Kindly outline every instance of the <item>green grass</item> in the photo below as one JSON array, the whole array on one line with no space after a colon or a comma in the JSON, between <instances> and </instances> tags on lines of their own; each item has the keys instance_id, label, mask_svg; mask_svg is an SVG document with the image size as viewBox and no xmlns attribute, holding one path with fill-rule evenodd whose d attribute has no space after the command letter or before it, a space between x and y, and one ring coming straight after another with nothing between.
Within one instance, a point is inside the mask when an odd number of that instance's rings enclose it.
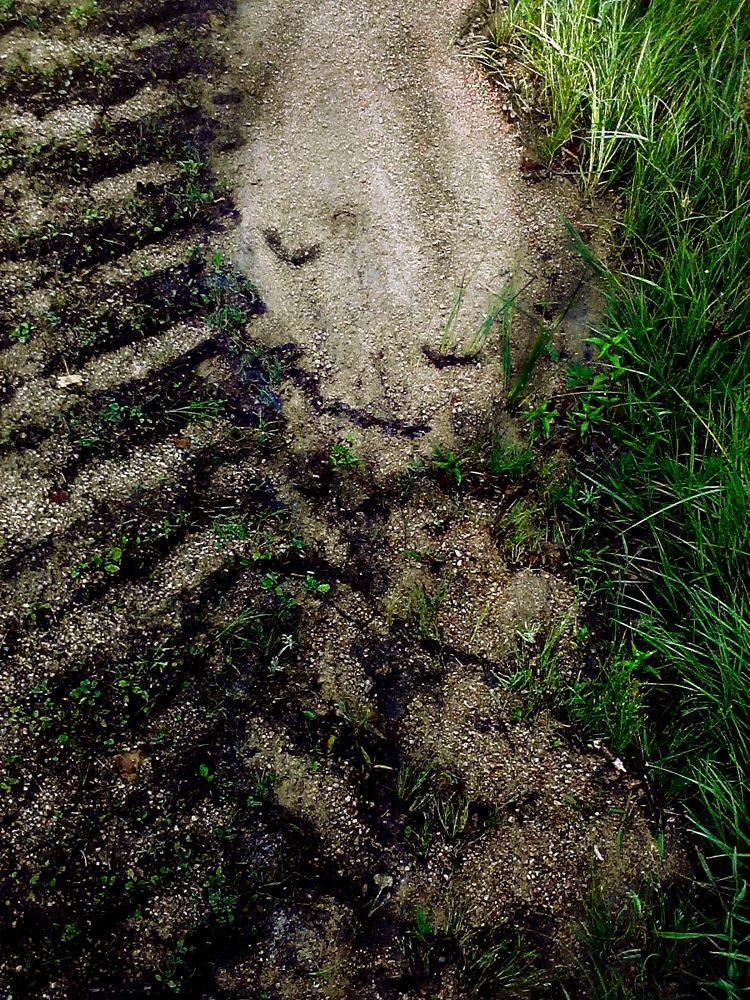
<instances>
[{"instance_id":1,"label":"green grass","mask_svg":"<svg viewBox=\"0 0 750 1000\"><path fill-rule=\"evenodd\" d=\"M468 276L464 275L461 280L452 305L442 331L440 346L440 354L444 356L450 353L455 346L457 329L461 311L468 286Z\"/></svg>"},{"instance_id":2,"label":"green grass","mask_svg":"<svg viewBox=\"0 0 750 1000\"><path fill-rule=\"evenodd\" d=\"M564 706L569 719L579 730L587 731L596 738L605 738L614 752L622 753L636 746L643 750L644 729L647 725L647 709L644 693L648 688L648 681L658 677L658 673L649 666L649 654L641 652L634 644L623 643L613 649L595 681L579 677L569 688Z\"/></svg>"},{"instance_id":3,"label":"green grass","mask_svg":"<svg viewBox=\"0 0 750 1000\"><path fill-rule=\"evenodd\" d=\"M747 63L750 34L750 5L734 0L512 0L483 59L492 73L505 73L496 51L512 49L537 103L549 113L548 150L551 164L576 164L584 192L618 189L621 208L612 239L622 256L622 267L608 270L579 245L606 291L607 309L594 340L605 381L575 388L579 417L570 437L597 438L607 458L581 472L585 488L598 496L598 522L590 529L612 540L605 574L618 623L613 656L601 679L576 687L572 710L582 724L613 740L621 750L639 744L665 791L687 809L703 868L700 926L690 932L699 944L706 990L711 996L740 997L750 989L750 816L746 784L750 765L750 212L750 74Z\"/></svg>"},{"instance_id":4,"label":"green grass","mask_svg":"<svg viewBox=\"0 0 750 1000\"><path fill-rule=\"evenodd\" d=\"M438 770L429 763L418 765L402 765L397 773L396 796L403 805L407 819L404 830L404 838L407 845L419 855L427 856L436 839L452 842L458 839L465 832L469 817L470 802L458 779L450 773Z\"/></svg>"},{"instance_id":5,"label":"green grass","mask_svg":"<svg viewBox=\"0 0 750 1000\"><path fill-rule=\"evenodd\" d=\"M442 911L434 912L416 906L414 925L404 944L414 970L431 978L450 955L456 963L461 984L471 997L491 997L495 1000L525 1000L548 995L552 984L552 972L544 968L538 952L516 931L507 926L473 928L461 908L451 900Z\"/></svg>"},{"instance_id":6,"label":"green grass","mask_svg":"<svg viewBox=\"0 0 750 1000\"><path fill-rule=\"evenodd\" d=\"M645 881L638 891L631 890L624 899L610 898L600 884L594 880L579 934L586 953L581 970L581 984L589 1000L658 1000L665 997L693 997L693 984L685 984L683 969L695 944L694 932L696 912L690 895L680 896L668 891L653 878Z\"/></svg>"}]
</instances>

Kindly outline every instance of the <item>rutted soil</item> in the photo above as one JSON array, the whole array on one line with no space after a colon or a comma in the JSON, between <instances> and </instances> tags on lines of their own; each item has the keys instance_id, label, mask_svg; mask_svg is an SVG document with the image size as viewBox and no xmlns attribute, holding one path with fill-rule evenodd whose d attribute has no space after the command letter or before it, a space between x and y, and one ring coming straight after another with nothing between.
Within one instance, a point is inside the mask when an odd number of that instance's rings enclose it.
<instances>
[{"instance_id":1,"label":"rutted soil","mask_svg":"<svg viewBox=\"0 0 750 1000\"><path fill-rule=\"evenodd\" d=\"M1 372L2 753L3 909L0 984L6 996L496 997L503 969L522 968L528 995L576 994L576 925L594 877L615 905L646 878L671 877L671 828L657 842L643 782L602 747L583 746L556 717L549 679L576 675L592 658L568 562L564 496L571 483L563 444L552 432L526 447L527 423L505 404L547 317L556 356L579 356L587 303L568 308L582 278L563 236L559 212L596 242L597 222L563 177L525 179L516 127L490 88L453 49L468 24L459 4L283 4L131 2L0 4ZM525 311L508 330L492 302L501 288L522 292ZM535 377L556 386L559 368L545 359Z\"/></svg>"}]
</instances>

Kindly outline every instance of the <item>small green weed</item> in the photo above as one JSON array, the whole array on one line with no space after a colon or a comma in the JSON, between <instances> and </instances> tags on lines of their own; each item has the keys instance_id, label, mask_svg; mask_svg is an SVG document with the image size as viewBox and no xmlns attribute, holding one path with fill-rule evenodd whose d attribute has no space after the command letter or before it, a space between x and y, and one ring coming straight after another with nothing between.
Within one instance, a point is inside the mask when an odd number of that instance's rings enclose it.
<instances>
[{"instance_id":1,"label":"small green weed","mask_svg":"<svg viewBox=\"0 0 750 1000\"><path fill-rule=\"evenodd\" d=\"M352 434L348 434L345 438L335 444L331 450L330 455L330 462L334 469L347 468L353 467L358 468L363 468L363 463L356 453L354 438Z\"/></svg>"},{"instance_id":2,"label":"small green weed","mask_svg":"<svg viewBox=\"0 0 750 1000\"><path fill-rule=\"evenodd\" d=\"M262 807L265 802L270 798L274 785L281 780L280 776L268 770L264 769L256 776L253 792L247 797L246 804L248 808L255 809Z\"/></svg>"},{"instance_id":3,"label":"small green weed","mask_svg":"<svg viewBox=\"0 0 750 1000\"><path fill-rule=\"evenodd\" d=\"M252 531L246 520L239 517L227 515L217 515L213 521L212 527L217 539L217 547L222 547L226 544L238 541L245 541L251 537Z\"/></svg>"},{"instance_id":4,"label":"small green weed","mask_svg":"<svg viewBox=\"0 0 750 1000\"><path fill-rule=\"evenodd\" d=\"M466 458L457 456L452 450L437 445L433 448L432 459L432 467L446 480L453 485L460 486L462 482L463 478L462 466L468 462Z\"/></svg>"},{"instance_id":5,"label":"small green weed","mask_svg":"<svg viewBox=\"0 0 750 1000\"><path fill-rule=\"evenodd\" d=\"M70 697L77 707L78 710L88 707L94 707L103 694L97 682L89 678L83 678L70 692Z\"/></svg>"},{"instance_id":6,"label":"small green weed","mask_svg":"<svg viewBox=\"0 0 750 1000\"><path fill-rule=\"evenodd\" d=\"M124 555L130 544L131 540L129 536L120 534L114 542L73 566L70 570L71 578L76 579L85 574L97 573L115 574L120 572Z\"/></svg>"},{"instance_id":7,"label":"small green weed","mask_svg":"<svg viewBox=\"0 0 750 1000\"><path fill-rule=\"evenodd\" d=\"M70 7L67 18L69 23L76 24L83 26L91 19L95 17L99 12L99 5L97 0L84 0L84 2L74 4Z\"/></svg>"},{"instance_id":8,"label":"small green weed","mask_svg":"<svg viewBox=\"0 0 750 1000\"><path fill-rule=\"evenodd\" d=\"M191 400L187 405L169 409L165 411L165 418L174 422L188 422L211 423L219 419L224 409L226 401L221 399L208 399L206 400Z\"/></svg>"},{"instance_id":9,"label":"small green weed","mask_svg":"<svg viewBox=\"0 0 750 1000\"><path fill-rule=\"evenodd\" d=\"M37 738L48 728L59 715L60 708L51 689L48 681L42 680L31 688L27 696L18 700L9 695L5 699L8 718L12 725L24 727L32 737Z\"/></svg>"},{"instance_id":10,"label":"small green weed","mask_svg":"<svg viewBox=\"0 0 750 1000\"><path fill-rule=\"evenodd\" d=\"M387 616L390 623L395 620L416 625L417 632L420 638L427 642L442 642L442 635L438 622L439 612L447 597L447 586L443 583L419 579L402 588L388 601Z\"/></svg>"},{"instance_id":11,"label":"small green weed","mask_svg":"<svg viewBox=\"0 0 750 1000\"><path fill-rule=\"evenodd\" d=\"M324 595L330 591L330 584L316 580L312 573L308 573L305 580L305 589L309 592L321 595Z\"/></svg>"},{"instance_id":12,"label":"small green weed","mask_svg":"<svg viewBox=\"0 0 750 1000\"><path fill-rule=\"evenodd\" d=\"M13 343L27 344L30 340L33 332L33 327L31 323L27 321L23 321L11 329L8 335L9 339Z\"/></svg>"},{"instance_id":13,"label":"small green weed","mask_svg":"<svg viewBox=\"0 0 750 1000\"><path fill-rule=\"evenodd\" d=\"M270 598L248 606L227 623L217 630L217 637L230 655L255 650L262 654L270 673L278 673L283 669L282 660L296 645L293 627L298 605L294 597L287 593L277 574L268 572L261 581L264 590Z\"/></svg>"},{"instance_id":14,"label":"small green weed","mask_svg":"<svg viewBox=\"0 0 750 1000\"><path fill-rule=\"evenodd\" d=\"M162 984L173 992L178 993L182 990L184 970L191 950L186 944L184 938L178 938L159 971L154 976L156 982Z\"/></svg>"},{"instance_id":15,"label":"small green weed","mask_svg":"<svg viewBox=\"0 0 750 1000\"><path fill-rule=\"evenodd\" d=\"M98 415L102 423L109 424L118 425L124 422L137 423L143 423L145 419L142 404L121 404L116 401L112 401L104 406Z\"/></svg>"},{"instance_id":16,"label":"small green weed","mask_svg":"<svg viewBox=\"0 0 750 1000\"><path fill-rule=\"evenodd\" d=\"M222 926L231 925L235 920L235 914L239 900L237 895L228 890L227 880L220 865L203 883L207 891L207 898L212 912L218 924Z\"/></svg>"},{"instance_id":17,"label":"small green weed","mask_svg":"<svg viewBox=\"0 0 750 1000\"><path fill-rule=\"evenodd\" d=\"M425 856L438 835L451 842L462 836L468 822L470 803L458 779L447 771L440 771L428 765L402 765L397 774L396 787L397 798L404 803L409 819L404 828L405 841L420 855Z\"/></svg>"},{"instance_id":18,"label":"small green weed","mask_svg":"<svg viewBox=\"0 0 750 1000\"><path fill-rule=\"evenodd\" d=\"M246 309L242 307L229 304L224 304L219 306L205 318L208 325L221 330L236 331L242 329L248 321L248 314Z\"/></svg>"},{"instance_id":19,"label":"small green weed","mask_svg":"<svg viewBox=\"0 0 750 1000\"><path fill-rule=\"evenodd\" d=\"M490 440L489 447L483 460L484 467L494 476L507 478L512 482L520 481L534 466L534 453L530 446L509 442L504 435L493 435Z\"/></svg>"},{"instance_id":20,"label":"small green weed","mask_svg":"<svg viewBox=\"0 0 750 1000\"><path fill-rule=\"evenodd\" d=\"M514 717L518 720L527 720L536 716L546 707L557 707L566 692L566 680L559 668L559 659L564 637L569 628L569 619L563 616L551 629L544 631L540 625L528 624L517 631L515 648L509 659L506 670L495 675L498 683L512 695Z\"/></svg>"},{"instance_id":21,"label":"small green weed","mask_svg":"<svg viewBox=\"0 0 750 1000\"><path fill-rule=\"evenodd\" d=\"M105 58L100 56L90 56L85 59L83 64L88 71L92 76L109 76L113 71L113 66L111 62Z\"/></svg>"},{"instance_id":22,"label":"small green weed","mask_svg":"<svg viewBox=\"0 0 750 1000\"><path fill-rule=\"evenodd\" d=\"M544 324L539 329L530 351L520 368L515 379L508 389L507 400L508 407L516 404L527 386L530 378L539 360L549 348L552 337L552 330Z\"/></svg>"},{"instance_id":23,"label":"small green weed","mask_svg":"<svg viewBox=\"0 0 750 1000\"><path fill-rule=\"evenodd\" d=\"M546 510L533 494L514 501L510 507L499 515L495 523L495 532L501 552L510 565L518 565L529 561L530 557L539 557L543 550L543 545L550 527Z\"/></svg>"},{"instance_id":24,"label":"small green weed","mask_svg":"<svg viewBox=\"0 0 750 1000\"><path fill-rule=\"evenodd\" d=\"M524 412L521 418L530 425L530 440L533 441L540 437L544 440L548 440L551 436L552 428L559 415L557 411L549 400L543 400L534 408Z\"/></svg>"},{"instance_id":25,"label":"small green weed","mask_svg":"<svg viewBox=\"0 0 750 1000\"><path fill-rule=\"evenodd\" d=\"M468 286L468 277L464 276L461 280L460 284L447 318L443 328L440 345L440 354L444 356L451 352L455 345L455 336L460 315L462 309Z\"/></svg>"}]
</instances>

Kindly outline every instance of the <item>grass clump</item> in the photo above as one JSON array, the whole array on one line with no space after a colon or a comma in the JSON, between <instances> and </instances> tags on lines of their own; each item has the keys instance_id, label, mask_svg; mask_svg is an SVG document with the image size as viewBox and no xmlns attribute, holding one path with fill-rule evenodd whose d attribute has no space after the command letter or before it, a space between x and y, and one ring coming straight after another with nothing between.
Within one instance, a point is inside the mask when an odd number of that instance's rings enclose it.
<instances>
[{"instance_id":1,"label":"grass clump","mask_svg":"<svg viewBox=\"0 0 750 1000\"><path fill-rule=\"evenodd\" d=\"M603 680L576 686L571 710L622 750L639 742L667 791L686 804L697 840L705 881L700 928L691 932L702 944L704 986L713 996L740 997L750 988L750 819L745 776L750 766L750 339L750 71L747 58L750 6L736 0L512 0L495 39L511 52L549 116L548 150L551 163L576 164L583 187L590 194L616 185L622 206L614 241L624 267L607 269L578 244L606 291L607 309L594 341L599 360L596 386L577 385L574 436L599 442L602 461L585 472L586 486L600 497L599 520L589 530L610 532L609 574L623 652L613 656ZM491 70L501 73L501 61L490 52L483 57ZM623 684L626 697L613 697Z\"/></svg>"},{"instance_id":2,"label":"grass clump","mask_svg":"<svg viewBox=\"0 0 750 1000\"><path fill-rule=\"evenodd\" d=\"M594 879L579 934L586 958L582 968L582 982L586 996L594 1000L631 1000L635 997L650 1000L666 997L694 996L695 984L686 979L684 972L686 960L695 944L694 933L696 914L692 899L677 896L654 880L646 881L637 891L631 890L624 899L610 899L600 884Z\"/></svg>"},{"instance_id":3,"label":"grass clump","mask_svg":"<svg viewBox=\"0 0 750 1000\"><path fill-rule=\"evenodd\" d=\"M658 672L651 670L648 664L650 654L641 652L634 644L624 645L613 651L598 676L592 679L579 678L571 685L565 700L566 714L577 729L589 733L596 738L606 738L613 752L620 753L637 746L645 752L646 706L644 702L644 691L648 690L648 679L658 680Z\"/></svg>"},{"instance_id":4,"label":"grass clump","mask_svg":"<svg viewBox=\"0 0 750 1000\"><path fill-rule=\"evenodd\" d=\"M448 772L438 770L429 763L417 765L402 765L397 774L396 797L404 806L407 818L404 830L405 843L419 855L427 856L436 839L451 842L459 838L465 831L469 820L470 802L459 780Z\"/></svg>"},{"instance_id":5,"label":"grass clump","mask_svg":"<svg viewBox=\"0 0 750 1000\"><path fill-rule=\"evenodd\" d=\"M509 927L479 928L471 926L462 908L451 901L443 911L431 912L416 906L414 925L403 945L413 968L429 978L433 977L450 956L458 967L461 985L475 997L492 997L498 1000L522 1000L547 995L552 983L552 975L542 967L539 952L526 941L520 931L513 932Z\"/></svg>"}]
</instances>

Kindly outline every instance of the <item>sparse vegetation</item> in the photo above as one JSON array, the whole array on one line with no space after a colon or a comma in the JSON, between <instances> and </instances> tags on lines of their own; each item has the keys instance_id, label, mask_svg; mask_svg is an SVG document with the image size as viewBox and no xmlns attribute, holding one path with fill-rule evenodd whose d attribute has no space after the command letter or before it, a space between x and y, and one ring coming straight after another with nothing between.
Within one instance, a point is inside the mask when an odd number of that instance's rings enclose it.
<instances>
[{"instance_id":1,"label":"sparse vegetation","mask_svg":"<svg viewBox=\"0 0 750 1000\"><path fill-rule=\"evenodd\" d=\"M256 851L275 812L269 775L239 775L231 760L231 739L213 736L229 709L224 685L231 675L276 670L294 646L293 599L264 592L260 581L274 558L294 567L300 539L283 506L253 468L242 497L226 505L221 469L255 461L279 417L273 388L282 378L281 356L252 342L245 328L259 306L253 287L231 264L203 249L208 221L219 234L227 207L204 155L217 123L206 120L202 88L184 73L201 75L211 55L188 40L204 32L207 5L188 3L172 11L155 3L139 4L81 3L67 7L6 2L0 9L0 26L35 31L61 49L61 63L41 70L22 57L4 62L3 87L35 114L96 100L91 135L30 144L13 132L3 136L0 167L15 171L20 192L38 185L69 207L29 228L9 202L0 252L24 277L8 284L2 312L2 351L61 393L44 415L23 407L3 429L5 471L31 444L49 474L49 494L32 500L57 513L76 509L75 482L90 469L132 463L130 477L115 476L92 505L76 512L65 532L10 534L2 550L7 593L30 592L26 607L7 601L3 619L5 688L0 807L9 837L1 868L6 903L0 954L0 991L17 997L104 990L111 995L178 995L205 969L205 947L238 925L245 930L257 895L294 879L295 836L260 856ZM82 31L95 31L104 53L109 31L136 31L151 16L164 21L163 44L132 49L130 59L106 55L68 59L67 44ZM206 533L213 554L196 582L181 589L170 574L158 583L164 565ZM108 113L148 81L161 103L141 121L112 121ZM145 377L120 361L102 386L85 366L144 344ZM152 479L137 456L167 447L184 459L176 476L166 462ZM19 384L13 362L4 368L3 403L13 398ZM159 896L167 901L157 943L148 909ZM154 182L127 181L128 170L154 163ZM150 954L123 943L130 920ZM43 287L49 308L26 311L26 301ZM191 243L183 258L163 250L168 241ZM130 263L138 247L151 248L150 266ZM174 624L188 606L195 612L189 629ZM180 101L165 100L170 80L179 81ZM212 378L198 370L207 361L225 368ZM32 583L40 560L55 571ZM114 177L114 195L90 194ZM246 610L255 606L262 618L255 632ZM22 650L26 642L38 648L32 667ZM198 834L189 816L208 821ZM191 903L175 902L187 890Z\"/></svg>"},{"instance_id":2,"label":"sparse vegetation","mask_svg":"<svg viewBox=\"0 0 750 1000\"><path fill-rule=\"evenodd\" d=\"M330 460L331 464L334 469L354 468L359 469L364 465L356 453L354 437L352 434L347 434L346 437L336 443L332 448L330 454Z\"/></svg>"},{"instance_id":3,"label":"sparse vegetation","mask_svg":"<svg viewBox=\"0 0 750 1000\"><path fill-rule=\"evenodd\" d=\"M545 633L539 624L528 623L517 632L514 650L504 671L497 674L498 685L505 689L513 702L512 714L515 719L527 719L536 717L545 707L556 710L567 686L567 677L558 662L563 637L569 623L564 618L549 632Z\"/></svg>"},{"instance_id":4,"label":"sparse vegetation","mask_svg":"<svg viewBox=\"0 0 750 1000\"><path fill-rule=\"evenodd\" d=\"M396 796L402 802L408 818L405 824L405 841L417 854L427 856L436 836L452 842L464 833L468 822L470 803L457 778L449 773L437 771L429 762L417 765L403 765L397 773Z\"/></svg>"},{"instance_id":5,"label":"sparse vegetation","mask_svg":"<svg viewBox=\"0 0 750 1000\"><path fill-rule=\"evenodd\" d=\"M420 639L429 643L441 643L442 637L438 617L446 596L446 588L444 584L428 579L416 579L399 589L389 601L388 616L390 621L401 623L407 629L413 628Z\"/></svg>"},{"instance_id":6,"label":"sparse vegetation","mask_svg":"<svg viewBox=\"0 0 750 1000\"><path fill-rule=\"evenodd\" d=\"M498 928L491 932L471 928L461 910L451 905L444 912L430 913L418 906L415 911L414 929L406 943L412 961L429 974L449 957L456 957L462 985L475 996L491 996L500 1000L530 1000L551 988L554 977L542 969L538 954L523 939L508 928Z\"/></svg>"}]
</instances>

